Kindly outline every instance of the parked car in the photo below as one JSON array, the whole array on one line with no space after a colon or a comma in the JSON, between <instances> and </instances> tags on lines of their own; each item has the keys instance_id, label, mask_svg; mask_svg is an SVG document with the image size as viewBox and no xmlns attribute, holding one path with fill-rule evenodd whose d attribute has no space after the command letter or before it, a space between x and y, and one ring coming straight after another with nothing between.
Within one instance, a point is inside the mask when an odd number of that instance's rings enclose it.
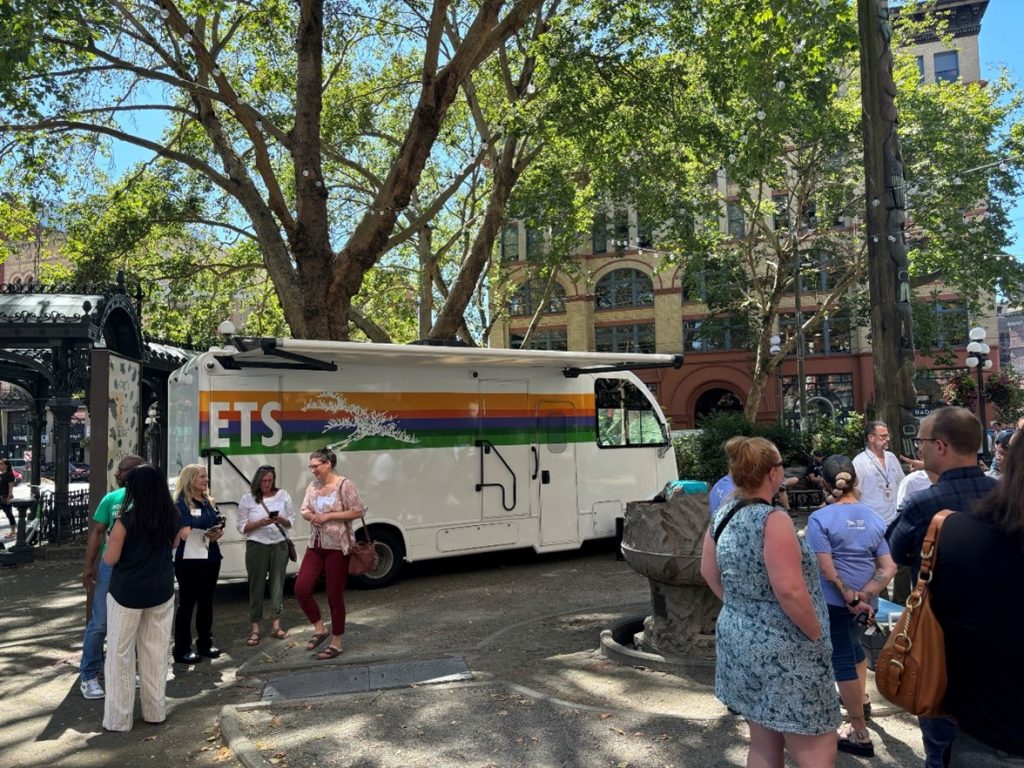
<instances>
[{"instance_id":1,"label":"parked car","mask_svg":"<svg viewBox=\"0 0 1024 768\"><path fill-rule=\"evenodd\" d=\"M84 463L68 462L68 474L69 482L87 482L89 475L89 465ZM51 480L55 480L55 466L52 462L41 466L41 475L45 478Z\"/></svg>"}]
</instances>

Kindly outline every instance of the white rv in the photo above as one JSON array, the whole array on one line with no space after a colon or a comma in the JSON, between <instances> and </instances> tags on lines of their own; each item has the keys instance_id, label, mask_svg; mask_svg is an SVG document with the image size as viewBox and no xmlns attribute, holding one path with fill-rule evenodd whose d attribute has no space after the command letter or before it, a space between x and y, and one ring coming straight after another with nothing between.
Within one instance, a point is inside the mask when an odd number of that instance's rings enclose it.
<instances>
[{"instance_id":1,"label":"white rv","mask_svg":"<svg viewBox=\"0 0 1024 768\"><path fill-rule=\"evenodd\" d=\"M299 506L309 481L307 458L313 450L329 445L338 454L338 471L354 481L369 509L367 519L379 553L376 571L358 580L365 586L385 586L399 576L404 562L528 546L540 552L578 548L584 540L612 536L628 501L649 497L678 476L665 417L649 390L630 370L681 365L682 356L506 350L428 345L397 345L235 337L231 346L202 353L172 375L169 382L168 471L172 476L188 463L203 462L209 466L211 491L229 522L222 542L222 580L245 579L244 541L235 528L237 504L259 465L275 466L279 483ZM309 527L300 517L292 533L301 558Z\"/></svg>"}]
</instances>

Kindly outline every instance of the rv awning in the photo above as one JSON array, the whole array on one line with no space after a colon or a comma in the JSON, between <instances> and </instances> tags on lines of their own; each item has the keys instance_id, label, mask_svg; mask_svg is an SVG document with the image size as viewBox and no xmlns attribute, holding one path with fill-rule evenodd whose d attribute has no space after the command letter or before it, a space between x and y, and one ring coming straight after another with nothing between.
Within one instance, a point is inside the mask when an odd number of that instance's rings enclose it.
<instances>
[{"instance_id":1,"label":"rv awning","mask_svg":"<svg viewBox=\"0 0 1024 768\"><path fill-rule=\"evenodd\" d=\"M683 355L544 351L422 345L390 344L283 339L237 339L233 342L241 349L233 350L225 349L216 355L219 362L227 368L265 367L306 369L323 368L335 360L343 366L347 359L364 364L443 365L466 365L558 368L568 376L594 372L674 367L681 367Z\"/></svg>"}]
</instances>

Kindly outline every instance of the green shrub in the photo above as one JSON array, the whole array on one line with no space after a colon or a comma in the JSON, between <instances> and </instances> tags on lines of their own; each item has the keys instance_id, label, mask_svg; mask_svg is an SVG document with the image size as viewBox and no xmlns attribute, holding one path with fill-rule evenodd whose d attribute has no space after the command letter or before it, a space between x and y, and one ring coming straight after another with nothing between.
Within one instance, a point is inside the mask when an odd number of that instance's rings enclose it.
<instances>
[{"instance_id":1,"label":"green shrub","mask_svg":"<svg viewBox=\"0 0 1024 768\"><path fill-rule=\"evenodd\" d=\"M797 430L785 425L776 423L751 423L739 412L718 412L705 417L698 423L699 431L685 434L673 439L679 478L701 480L712 484L729 471L727 460L721 446L726 440L737 435L765 437L776 445L787 467L807 466L812 449L820 448L826 456L838 453L852 457L863 449L863 416L851 413L844 421L822 416L814 433L802 434Z\"/></svg>"},{"instance_id":2,"label":"green shrub","mask_svg":"<svg viewBox=\"0 0 1024 768\"><path fill-rule=\"evenodd\" d=\"M673 444L677 466L677 476L682 479L702 479L698 473L699 461L698 443L700 435L695 432L689 432L673 438Z\"/></svg>"},{"instance_id":3,"label":"green shrub","mask_svg":"<svg viewBox=\"0 0 1024 768\"><path fill-rule=\"evenodd\" d=\"M822 417L819 421L819 430L812 438L812 444L813 448L822 450L826 457L836 454L846 455L851 459L863 450L865 445L865 440L863 432L864 416L859 413L849 413L843 421L832 417Z\"/></svg>"}]
</instances>

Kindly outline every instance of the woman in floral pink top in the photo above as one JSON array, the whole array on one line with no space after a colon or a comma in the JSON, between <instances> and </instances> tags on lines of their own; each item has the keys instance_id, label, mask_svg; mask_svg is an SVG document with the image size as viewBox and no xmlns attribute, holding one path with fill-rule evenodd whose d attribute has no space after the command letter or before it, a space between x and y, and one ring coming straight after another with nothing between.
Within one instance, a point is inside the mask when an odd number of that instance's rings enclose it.
<instances>
[{"instance_id":1,"label":"woman in floral pink top","mask_svg":"<svg viewBox=\"0 0 1024 768\"><path fill-rule=\"evenodd\" d=\"M299 513L311 524L309 541L294 586L294 592L300 607L314 627L314 633L306 645L307 650L314 651L328 636L318 603L312 594L321 575L325 570L328 603L331 616L331 643L316 655L315 659L324 660L335 658L342 653L341 639L345 626L344 592L348 573L348 557L354 541L351 522L364 514L365 508L353 481L336 473L336 455L328 447L312 452L308 465L315 478L307 488Z\"/></svg>"}]
</instances>

